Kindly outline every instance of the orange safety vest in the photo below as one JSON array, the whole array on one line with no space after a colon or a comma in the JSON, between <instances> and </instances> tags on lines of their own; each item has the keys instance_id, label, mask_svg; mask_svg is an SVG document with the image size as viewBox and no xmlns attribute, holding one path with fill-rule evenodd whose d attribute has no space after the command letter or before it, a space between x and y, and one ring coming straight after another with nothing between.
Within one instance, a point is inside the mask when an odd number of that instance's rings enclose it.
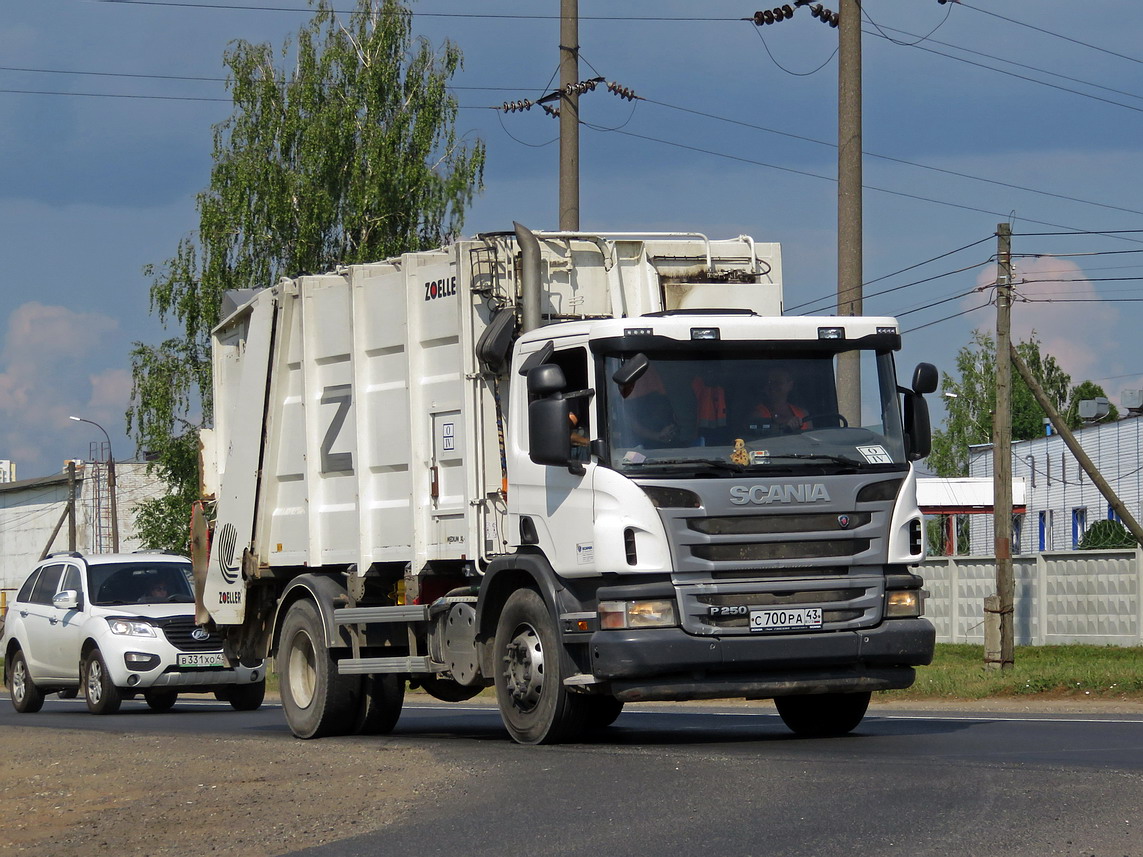
<instances>
[{"instance_id":1,"label":"orange safety vest","mask_svg":"<svg viewBox=\"0 0 1143 857\"><path fill-rule=\"evenodd\" d=\"M791 403L786 403L793 418L800 420L800 430L807 430L811 428L810 424L805 420L809 412ZM776 417L764 403L759 403L755 409L754 416L760 418L771 419Z\"/></svg>"},{"instance_id":2,"label":"orange safety vest","mask_svg":"<svg viewBox=\"0 0 1143 857\"><path fill-rule=\"evenodd\" d=\"M699 428L720 428L727 426L727 413L725 392L723 388L708 386L702 378L696 377L692 383L692 389L695 394L697 422Z\"/></svg>"}]
</instances>

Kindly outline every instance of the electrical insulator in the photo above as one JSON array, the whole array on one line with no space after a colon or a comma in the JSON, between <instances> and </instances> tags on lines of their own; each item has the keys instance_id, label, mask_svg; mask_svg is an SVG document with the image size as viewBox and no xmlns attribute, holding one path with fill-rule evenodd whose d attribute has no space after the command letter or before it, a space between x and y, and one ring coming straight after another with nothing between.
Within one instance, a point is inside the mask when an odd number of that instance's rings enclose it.
<instances>
[{"instance_id":1,"label":"electrical insulator","mask_svg":"<svg viewBox=\"0 0 1143 857\"><path fill-rule=\"evenodd\" d=\"M546 104L542 104L540 105L546 114L553 117L558 118L560 114L560 109L550 107Z\"/></svg>"},{"instance_id":2,"label":"electrical insulator","mask_svg":"<svg viewBox=\"0 0 1143 857\"><path fill-rule=\"evenodd\" d=\"M782 21L786 19L786 15L784 9L780 7L773 9L773 14L776 21Z\"/></svg>"},{"instance_id":3,"label":"electrical insulator","mask_svg":"<svg viewBox=\"0 0 1143 857\"><path fill-rule=\"evenodd\" d=\"M833 10L830 14L829 26L833 28L837 28L839 24L839 13Z\"/></svg>"},{"instance_id":4,"label":"electrical insulator","mask_svg":"<svg viewBox=\"0 0 1143 857\"><path fill-rule=\"evenodd\" d=\"M824 11L822 6L820 3L812 6L811 9L811 13L814 18L820 18L823 11Z\"/></svg>"},{"instance_id":5,"label":"electrical insulator","mask_svg":"<svg viewBox=\"0 0 1143 857\"><path fill-rule=\"evenodd\" d=\"M794 13L794 8L787 4L781 7L787 19L792 18Z\"/></svg>"},{"instance_id":6,"label":"electrical insulator","mask_svg":"<svg viewBox=\"0 0 1143 857\"><path fill-rule=\"evenodd\" d=\"M639 97L630 89L616 82L609 82L607 85L608 92L609 91L625 100L634 100Z\"/></svg>"}]
</instances>

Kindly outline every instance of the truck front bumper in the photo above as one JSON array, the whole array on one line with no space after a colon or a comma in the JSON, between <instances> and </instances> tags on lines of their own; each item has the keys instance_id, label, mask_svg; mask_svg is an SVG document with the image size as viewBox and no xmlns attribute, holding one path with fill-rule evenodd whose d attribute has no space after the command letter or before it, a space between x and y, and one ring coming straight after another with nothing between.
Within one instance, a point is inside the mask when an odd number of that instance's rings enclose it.
<instances>
[{"instance_id":1,"label":"truck front bumper","mask_svg":"<svg viewBox=\"0 0 1143 857\"><path fill-rule=\"evenodd\" d=\"M689 635L680 628L595 631L589 644L594 678L609 682L614 696L623 701L700 699L709 698L763 698L800 694L869 691L909 687L915 678L914 666L931 663L936 631L930 622L922 618L887 620L875 628L852 631L754 636L712 637Z\"/></svg>"}]
</instances>

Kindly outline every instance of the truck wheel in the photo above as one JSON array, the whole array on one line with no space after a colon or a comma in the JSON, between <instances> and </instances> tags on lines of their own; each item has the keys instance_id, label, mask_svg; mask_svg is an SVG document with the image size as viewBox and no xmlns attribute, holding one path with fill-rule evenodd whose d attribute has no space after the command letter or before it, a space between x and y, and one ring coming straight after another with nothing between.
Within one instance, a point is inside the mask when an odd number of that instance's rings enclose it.
<instances>
[{"instance_id":1,"label":"truck wheel","mask_svg":"<svg viewBox=\"0 0 1143 857\"><path fill-rule=\"evenodd\" d=\"M363 734L387 734L391 732L398 721L402 710L406 680L403 675L393 674L373 674L364 677L361 702L360 723L356 732Z\"/></svg>"},{"instance_id":2,"label":"truck wheel","mask_svg":"<svg viewBox=\"0 0 1143 857\"><path fill-rule=\"evenodd\" d=\"M257 682L230 686L226 691L224 698L236 711L255 711L262 705L265 695L265 680Z\"/></svg>"},{"instance_id":3,"label":"truck wheel","mask_svg":"<svg viewBox=\"0 0 1143 857\"><path fill-rule=\"evenodd\" d=\"M318 609L312 601L302 600L291 605L284 621L278 657L281 701L288 725L295 736L305 739L347 734L353 731L357 723L361 681L359 676L338 674L336 663L325 643L324 626Z\"/></svg>"},{"instance_id":4,"label":"truck wheel","mask_svg":"<svg viewBox=\"0 0 1143 857\"><path fill-rule=\"evenodd\" d=\"M94 714L114 714L119 710L122 699L119 689L113 684L99 649L93 649L84 661L83 682L86 702L89 711Z\"/></svg>"},{"instance_id":5,"label":"truck wheel","mask_svg":"<svg viewBox=\"0 0 1143 857\"><path fill-rule=\"evenodd\" d=\"M585 708L585 727L590 730L601 730L613 724L623 710L624 703L610 696L585 696L582 701Z\"/></svg>"},{"instance_id":6,"label":"truck wheel","mask_svg":"<svg viewBox=\"0 0 1143 857\"><path fill-rule=\"evenodd\" d=\"M35 713L42 708L44 701L44 694L36 685L29 672L25 658L21 650L15 650L8 671L8 687L12 704L15 710L20 713Z\"/></svg>"},{"instance_id":7,"label":"truck wheel","mask_svg":"<svg viewBox=\"0 0 1143 857\"><path fill-rule=\"evenodd\" d=\"M853 730L863 719L870 701L871 692L788 696L776 697L774 701L781 719L796 734L808 737L824 737L844 735Z\"/></svg>"},{"instance_id":8,"label":"truck wheel","mask_svg":"<svg viewBox=\"0 0 1143 857\"><path fill-rule=\"evenodd\" d=\"M502 720L513 739L522 744L556 743L574 738L584 727L584 697L568 693L563 684L559 639L548 609L540 595L533 590L523 589L515 592L509 597L498 620L494 646L496 662L495 685Z\"/></svg>"},{"instance_id":9,"label":"truck wheel","mask_svg":"<svg viewBox=\"0 0 1143 857\"><path fill-rule=\"evenodd\" d=\"M148 706L152 711L159 712L166 712L172 709L178 698L178 693L170 691L160 691L148 690L144 692L144 698Z\"/></svg>"}]
</instances>

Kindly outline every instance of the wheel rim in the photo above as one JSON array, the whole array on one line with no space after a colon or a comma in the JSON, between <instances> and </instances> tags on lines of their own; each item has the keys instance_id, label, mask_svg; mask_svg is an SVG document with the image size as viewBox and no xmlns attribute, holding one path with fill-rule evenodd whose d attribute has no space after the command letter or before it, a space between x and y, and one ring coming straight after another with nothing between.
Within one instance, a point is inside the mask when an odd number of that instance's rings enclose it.
<instances>
[{"instance_id":1,"label":"wheel rim","mask_svg":"<svg viewBox=\"0 0 1143 857\"><path fill-rule=\"evenodd\" d=\"M88 663L87 680L86 687L88 698L93 704L97 704L101 701L103 688L102 665L97 659L93 659Z\"/></svg>"},{"instance_id":2,"label":"wheel rim","mask_svg":"<svg viewBox=\"0 0 1143 857\"><path fill-rule=\"evenodd\" d=\"M313 701L315 695L317 676L315 647L307 634L299 632L295 634L291 642L287 665L288 685L290 694L295 704L300 708L308 708Z\"/></svg>"},{"instance_id":3,"label":"wheel rim","mask_svg":"<svg viewBox=\"0 0 1143 857\"><path fill-rule=\"evenodd\" d=\"M19 658L13 666L12 675L12 688L11 692L14 699L18 702L22 703L25 697L27 676L26 671L26 666L22 658Z\"/></svg>"},{"instance_id":4,"label":"wheel rim","mask_svg":"<svg viewBox=\"0 0 1143 857\"><path fill-rule=\"evenodd\" d=\"M534 709L538 703L543 689L544 673L544 652L538 632L530 625L524 624L518 627L512 639L507 645L504 660L505 665L504 674L508 693L514 707L523 712L528 712Z\"/></svg>"}]
</instances>

